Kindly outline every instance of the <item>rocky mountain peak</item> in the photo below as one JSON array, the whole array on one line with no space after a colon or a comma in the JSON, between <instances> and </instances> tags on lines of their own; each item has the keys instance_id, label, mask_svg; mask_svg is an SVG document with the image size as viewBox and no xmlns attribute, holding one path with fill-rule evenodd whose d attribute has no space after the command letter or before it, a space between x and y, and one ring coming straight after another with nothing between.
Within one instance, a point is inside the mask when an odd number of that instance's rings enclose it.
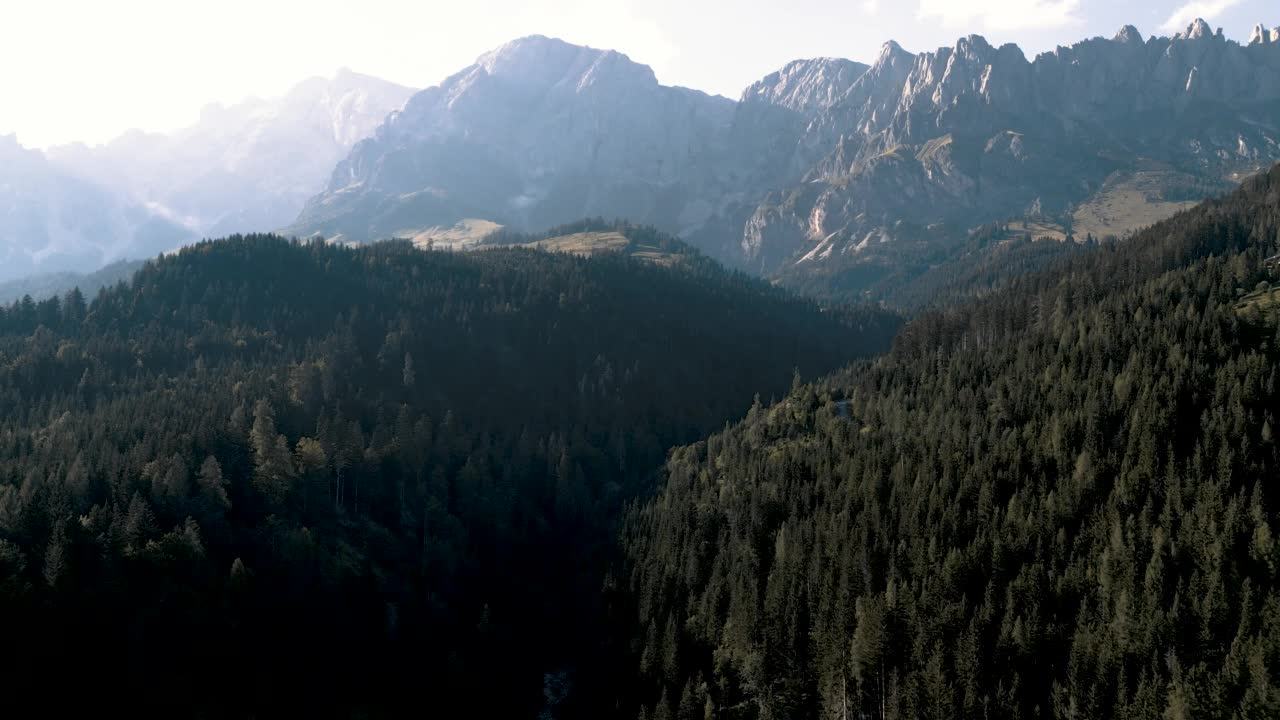
<instances>
[{"instance_id":1,"label":"rocky mountain peak","mask_svg":"<svg viewBox=\"0 0 1280 720\"><path fill-rule=\"evenodd\" d=\"M321 234L363 241L390 236L414 238L473 218L533 231L583 216L623 217L678 228L696 225L713 211L690 187L715 181L710 161L733 118L735 104L729 99L659 84L652 69L619 52L575 45L558 39L535 35L514 40L480 56L473 65L416 94L333 169L327 191L311 200L288 232L300 235ZM838 64L817 63L817 74L828 79L837 74Z\"/></svg>"},{"instance_id":2,"label":"rocky mountain peak","mask_svg":"<svg viewBox=\"0 0 1280 720\"><path fill-rule=\"evenodd\" d=\"M1254 28L1249 41L1249 46L1260 45L1268 45L1274 43L1280 43L1280 26L1269 30L1260 22Z\"/></svg>"},{"instance_id":3,"label":"rocky mountain peak","mask_svg":"<svg viewBox=\"0 0 1280 720\"><path fill-rule=\"evenodd\" d=\"M1215 36L1214 32L1209 24L1203 18L1198 18L1190 24L1185 32L1174 35L1174 40L1199 40Z\"/></svg>"},{"instance_id":4,"label":"rocky mountain peak","mask_svg":"<svg viewBox=\"0 0 1280 720\"><path fill-rule=\"evenodd\" d=\"M741 99L743 103L762 102L806 114L828 107L838 100L868 69L868 65L840 58L816 58L794 61L747 88Z\"/></svg>"},{"instance_id":5,"label":"rocky mountain peak","mask_svg":"<svg viewBox=\"0 0 1280 720\"><path fill-rule=\"evenodd\" d=\"M1128 44L1143 44L1144 40L1139 30L1134 25L1125 25L1112 38L1113 42Z\"/></svg>"},{"instance_id":6,"label":"rocky mountain peak","mask_svg":"<svg viewBox=\"0 0 1280 720\"><path fill-rule=\"evenodd\" d=\"M976 34L970 34L970 35L960 38L955 45L955 50L958 54L962 54L971 57L978 57L986 55L993 49L989 42L983 36Z\"/></svg>"},{"instance_id":7,"label":"rocky mountain peak","mask_svg":"<svg viewBox=\"0 0 1280 720\"><path fill-rule=\"evenodd\" d=\"M913 63L916 56L902 48L896 41L890 40L883 45L869 72L874 72L878 75L886 72L896 66L909 66Z\"/></svg>"},{"instance_id":8,"label":"rocky mountain peak","mask_svg":"<svg viewBox=\"0 0 1280 720\"><path fill-rule=\"evenodd\" d=\"M475 65L489 76L522 86L531 91L544 91L555 88L577 91L604 81L620 81L656 87L658 82L651 68L633 61L620 52L575 45L559 39L538 35L532 35L512 41L479 57Z\"/></svg>"},{"instance_id":9,"label":"rocky mountain peak","mask_svg":"<svg viewBox=\"0 0 1280 720\"><path fill-rule=\"evenodd\" d=\"M969 35L958 40L954 46L916 56L914 66L904 83L902 114L914 114L919 121L930 114L954 107L966 98L980 99L984 103L1013 102L1025 89L1028 64L1020 49L1013 45L1006 45L997 50L980 35ZM928 131L922 126L911 127L910 121L906 128L908 136L918 130Z\"/></svg>"}]
</instances>

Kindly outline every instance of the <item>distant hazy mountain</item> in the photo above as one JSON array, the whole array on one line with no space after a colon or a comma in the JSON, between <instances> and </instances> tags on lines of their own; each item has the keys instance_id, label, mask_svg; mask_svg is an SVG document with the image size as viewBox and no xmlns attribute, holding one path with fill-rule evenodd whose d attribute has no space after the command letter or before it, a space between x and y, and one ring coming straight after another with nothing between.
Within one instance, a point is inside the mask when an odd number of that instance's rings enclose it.
<instances>
[{"instance_id":1,"label":"distant hazy mountain","mask_svg":"<svg viewBox=\"0 0 1280 720\"><path fill-rule=\"evenodd\" d=\"M38 273L93 271L114 260L150 256L178 246L192 237L186 229L155 215L146 207L126 200L109 188L70 175L51 164L41 152L21 147L13 137L0 137L0 282Z\"/></svg>"},{"instance_id":2,"label":"distant hazy mountain","mask_svg":"<svg viewBox=\"0 0 1280 720\"><path fill-rule=\"evenodd\" d=\"M421 92L339 164L325 192L311 200L292 230L356 240L443 232L465 220L468 227L490 227L480 220L533 231L586 215L625 216L675 231L725 262L768 274L812 268L844 268L873 279L914 251L909 244L954 243L978 224L1022 220L1009 232L1057 237L1126 234L1280 160L1280 33L1259 28L1250 44L1241 46L1199 20L1178 36L1144 40L1133 26L1028 60L1016 46L993 47L978 35L961 38L954 46L916 55L889 41L871 66L840 59L798 60L749 87L738 103L656 83L652 71L618 54L534 36L509 43L436 87Z\"/></svg>"},{"instance_id":3,"label":"distant hazy mountain","mask_svg":"<svg viewBox=\"0 0 1280 720\"><path fill-rule=\"evenodd\" d=\"M309 203L291 232L367 240L394 235L415 236L474 217L521 229L541 229L585 216L620 217L682 229L697 226L715 210L705 200L726 194L732 186L714 174L733 111L733 101L690 90L659 85L651 70L616 52L580 47L543 37L527 37L490 52L437 87L420 92L336 167L326 191Z\"/></svg>"},{"instance_id":4,"label":"distant hazy mountain","mask_svg":"<svg viewBox=\"0 0 1280 720\"><path fill-rule=\"evenodd\" d=\"M82 177L120 188L199 234L209 236L255 230L271 230L291 223L308 198L323 188L333 168L359 140L371 134L390 112L401 107L414 90L342 69L333 78L311 78L277 99L253 99L228 107L214 104L206 108L197 124L170 134L131 132L101 147L74 145L52 149L49 156L58 165Z\"/></svg>"},{"instance_id":5,"label":"distant hazy mountain","mask_svg":"<svg viewBox=\"0 0 1280 720\"><path fill-rule=\"evenodd\" d=\"M135 272L145 264L145 260L122 260L110 264L98 270L86 273L74 272L55 272L32 275L0 283L0 305L7 305L28 296L37 301L56 296L60 297L77 287L87 300L91 300L104 288L130 280Z\"/></svg>"}]
</instances>

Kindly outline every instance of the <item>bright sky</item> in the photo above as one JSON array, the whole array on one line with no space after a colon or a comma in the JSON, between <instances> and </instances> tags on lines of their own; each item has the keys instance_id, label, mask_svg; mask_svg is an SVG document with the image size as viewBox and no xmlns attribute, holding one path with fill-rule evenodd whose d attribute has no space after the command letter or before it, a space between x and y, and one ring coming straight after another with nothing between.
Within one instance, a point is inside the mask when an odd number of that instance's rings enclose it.
<instances>
[{"instance_id":1,"label":"bright sky","mask_svg":"<svg viewBox=\"0 0 1280 720\"><path fill-rule=\"evenodd\" d=\"M1016 42L1030 55L1089 36L1113 34L1122 24L1133 23L1146 35L1180 28L1199 15L1242 42L1257 22L1280 26L1280 7L1272 0L726 0L219 0L6 0L0 15L0 134L16 132L23 145L41 147L73 141L103 142L130 128L168 131L194 122L204 104L280 94L300 80L344 67L416 87L432 86L488 50L518 36L540 33L591 46L617 49L654 68L660 81L735 97L748 84L794 58L827 55L870 61L885 40L895 39L910 51L930 50L975 31L995 43Z\"/></svg>"}]
</instances>

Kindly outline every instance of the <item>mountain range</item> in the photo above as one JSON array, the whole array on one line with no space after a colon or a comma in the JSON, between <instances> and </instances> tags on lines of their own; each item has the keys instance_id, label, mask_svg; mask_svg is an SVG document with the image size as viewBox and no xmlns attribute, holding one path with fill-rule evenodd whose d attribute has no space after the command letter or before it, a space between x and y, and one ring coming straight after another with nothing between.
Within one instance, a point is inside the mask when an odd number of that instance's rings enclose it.
<instances>
[{"instance_id":1,"label":"mountain range","mask_svg":"<svg viewBox=\"0 0 1280 720\"><path fill-rule=\"evenodd\" d=\"M1130 25L1110 39L1092 39L1028 60L1016 46L993 47L978 35L961 38L953 47L914 56L889 42L875 63L834 101L819 103L803 117L804 130L793 137L795 150L774 176L788 179L752 209L739 237L734 217L725 235L740 244L722 251L766 272L786 263L864 254L873 246L911 235L904 225L950 224L964 230L982 222L1025 216L1048 217L1065 230L1122 235L1181 208L1181 201L1201 198L1280 158L1274 119L1280 98L1280 47L1266 42L1241 47L1199 20L1183 34L1146 40ZM1126 219L1147 210L1136 225Z\"/></svg>"},{"instance_id":2,"label":"mountain range","mask_svg":"<svg viewBox=\"0 0 1280 720\"><path fill-rule=\"evenodd\" d=\"M980 223L1005 222L1010 233L1055 237L1123 236L1228 187L1280 158L1280 32L1258 29L1247 46L1228 39L1201 20L1175 36L1144 39L1133 26L1028 59L1016 45L993 46L976 34L959 39L954 46L915 55L889 41L871 65L831 58L796 61L747 88L737 102L659 83L650 69L616 52L580 47L538 35L508 43L442 83L419 93L339 163L325 191L311 200L289 232L363 241L394 235L425 239L473 226L488 229L497 224L527 231L585 216L623 216L676 232L724 263L768 275L807 270L861 274L869 283L907 255L959 242Z\"/></svg>"},{"instance_id":3,"label":"mountain range","mask_svg":"<svg viewBox=\"0 0 1280 720\"><path fill-rule=\"evenodd\" d=\"M287 234L358 243L400 236L431 246L468 247L501 229L532 234L586 217L619 218L673 232L724 264L843 299L900 300L905 286L959 264L978 264L1009 240L1120 238L1230 187L1280 158L1280 30L1258 26L1248 44L1234 42L1199 19L1175 36L1145 38L1132 26L1028 59L1016 45L993 46L976 34L931 52L913 54L890 40L870 65L839 58L798 59L748 87L737 101L660 83L651 69L619 53L532 35L500 46L436 86L420 92L348 71L305 81L281 98L207 108L196 125L170 134L131 132L102 147L66 146L23 160L43 168L5 184L9 208L0 232L0 250L8 259L0 280L40 271L88 271L115 259L146 256L201 236L283 228ZM64 207L88 208L69 220Z\"/></svg>"}]
</instances>

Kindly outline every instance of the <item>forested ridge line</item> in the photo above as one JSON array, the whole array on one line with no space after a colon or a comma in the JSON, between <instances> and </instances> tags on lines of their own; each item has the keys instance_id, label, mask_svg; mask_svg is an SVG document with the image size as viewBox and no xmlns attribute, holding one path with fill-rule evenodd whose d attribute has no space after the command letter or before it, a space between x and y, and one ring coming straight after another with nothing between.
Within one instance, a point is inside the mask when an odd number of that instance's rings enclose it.
<instances>
[{"instance_id":1,"label":"forested ridge line","mask_svg":"<svg viewBox=\"0 0 1280 720\"><path fill-rule=\"evenodd\" d=\"M796 370L813 376L887 347L899 321L880 311L828 312L752 278L729 273L653 230L624 226L624 231L683 257L665 268L617 254L587 259L516 248L470 253L424 252L398 241L354 248L256 235L206 242L147 263L129 282L105 289L89 303L81 293L0 308L0 632L6 640L0 675L14 703L32 701L40 680L54 673L79 691L41 701L52 711L80 702L147 715L239 716L300 714L398 716L408 707L445 715L460 707L482 716L533 714L550 701L543 684L572 685L607 653L599 623L601 582L624 501L649 489L669 447L698 439L746 410L754 394L783 395ZM142 680L148 689L132 699L114 694ZM588 708L599 698L576 691L573 702Z\"/></svg>"}]
</instances>

